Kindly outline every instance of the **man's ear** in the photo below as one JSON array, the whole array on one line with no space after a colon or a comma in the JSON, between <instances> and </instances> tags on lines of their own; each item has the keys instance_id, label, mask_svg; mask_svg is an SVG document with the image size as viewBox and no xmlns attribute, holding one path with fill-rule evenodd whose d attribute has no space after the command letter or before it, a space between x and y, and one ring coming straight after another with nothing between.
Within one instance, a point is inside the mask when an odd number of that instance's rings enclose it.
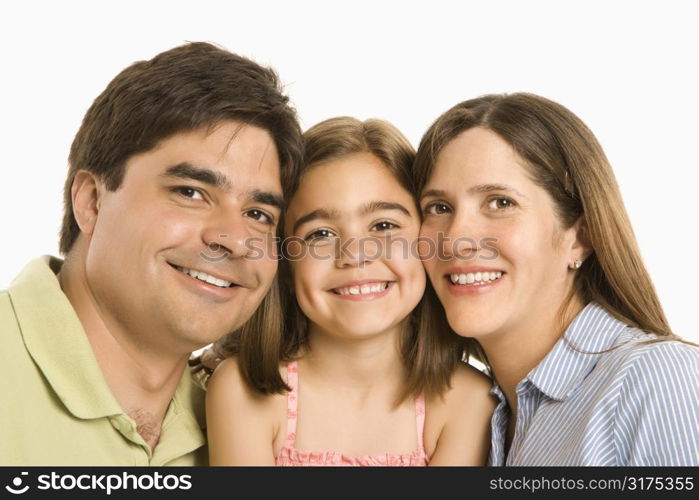
<instances>
[{"instance_id":1,"label":"man's ear","mask_svg":"<svg viewBox=\"0 0 699 500\"><path fill-rule=\"evenodd\" d=\"M76 173L71 189L71 192L74 216L81 231L87 235L91 235L95 226L100 207L101 199L104 190L104 186L94 174L85 170L81 170Z\"/></svg>"}]
</instances>

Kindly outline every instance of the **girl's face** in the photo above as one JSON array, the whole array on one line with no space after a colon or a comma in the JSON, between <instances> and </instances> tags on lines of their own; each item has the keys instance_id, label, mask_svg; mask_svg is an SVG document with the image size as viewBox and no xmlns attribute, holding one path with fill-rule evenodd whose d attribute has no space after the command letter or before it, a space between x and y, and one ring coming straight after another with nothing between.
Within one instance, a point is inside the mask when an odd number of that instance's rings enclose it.
<instances>
[{"instance_id":1,"label":"girl's face","mask_svg":"<svg viewBox=\"0 0 699 500\"><path fill-rule=\"evenodd\" d=\"M436 242L437 251L426 252L427 245L420 245L428 275L445 310L451 327L460 335L485 340L503 333L539 327L562 302L572 284L573 272L568 270L568 264L581 257L583 251L576 239L576 225L566 231L561 227L555 212L553 201L546 191L533 182L525 169L525 162L504 140L491 131L477 127L463 132L446 145L437 157L433 172L421 196L420 204L424 219L420 238Z\"/></svg>"},{"instance_id":2,"label":"girl's face","mask_svg":"<svg viewBox=\"0 0 699 500\"><path fill-rule=\"evenodd\" d=\"M426 278L416 247L420 223L414 200L379 159L369 153L358 153L314 167L304 174L299 188L288 207L285 233L290 240L286 252L291 265L297 301L304 313L313 324L327 333L348 338L364 337L379 334L400 325L418 303L424 291Z\"/></svg>"}]
</instances>

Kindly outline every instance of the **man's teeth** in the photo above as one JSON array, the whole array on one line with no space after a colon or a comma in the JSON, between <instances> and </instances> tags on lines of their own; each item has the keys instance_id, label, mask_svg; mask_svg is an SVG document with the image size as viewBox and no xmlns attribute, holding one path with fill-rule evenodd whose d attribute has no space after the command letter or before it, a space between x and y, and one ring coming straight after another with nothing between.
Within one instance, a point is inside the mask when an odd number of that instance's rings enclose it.
<instances>
[{"instance_id":1,"label":"man's teeth","mask_svg":"<svg viewBox=\"0 0 699 500\"><path fill-rule=\"evenodd\" d=\"M367 294L380 292L384 290L388 287L388 282L384 282L382 283L377 283L365 284L360 286L356 286L346 287L334 289L335 292L340 295L363 295Z\"/></svg>"},{"instance_id":2,"label":"man's teeth","mask_svg":"<svg viewBox=\"0 0 699 500\"><path fill-rule=\"evenodd\" d=\"M476 272L478 273L454 274L450 275L451 282L454 284L465 285L472 285L488 283L498 279L502 276L502 272Z\"/></svg>"},{"instance_id":3,"label":"man's teeth","mask_svg":"<svg viewBox=\"0 0 699 500\"><path fill-rule=\"evenodd\" d=\"M176 269L192 277L216 286L224 288L230 288L234 283L226 281L225 280L216 278L207 274L203 272L182 267L176 266Z\"/></svg>"}]
</instances>

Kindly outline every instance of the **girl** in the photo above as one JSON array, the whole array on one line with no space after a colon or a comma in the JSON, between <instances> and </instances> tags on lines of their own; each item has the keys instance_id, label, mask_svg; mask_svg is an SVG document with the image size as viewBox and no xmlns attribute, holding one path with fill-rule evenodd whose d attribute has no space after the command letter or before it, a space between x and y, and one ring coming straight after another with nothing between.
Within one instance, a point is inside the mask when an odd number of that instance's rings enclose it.
<instances>
[{"instance_id":1,"label":"girl","mask_svg":"<svg viewBox=\"0 0 699 500\"><path fill-rule=\"evenodd\" d=\"M484 349L495 379L492 391L500 400L492 420L491 464L499 465L697 465L699 450L698 390L699 384L699 350L673 336L642 260L611 169L595 137L580 120L567 109L547 99L527 94L485 96L458 104L437 119L421 141L414 170L424 219L420 237L436 241L441 234L441 257L425 255L425 267L451 326L459 335L476 339Z\"/></svg>"},{"instance_id":2,"label":"girl","mask_svg":"<svg viewBox=\"0 0 699 500\"><path fill-rule=\"evenodd\" d=\"M392 126L376 119L363 122L350 118L337 118L320 123L305 133L306 161L296 193L292 194L284 222L287 281L293 295L284 307L284 330L249 329L232 337L231 351L237 355L220 364L210 380L207 393L207 418L211 465L427 465L483 465L487 459L490 416L494 408L488 377L460 361L471 345L450 332L433 330L431 310L419 306L425 287L425 273L416 250L420 221L409 177L415 154L407 140ZM271 315L275 311L261 311L260 315Z\"/></svg>"}]
</instances>

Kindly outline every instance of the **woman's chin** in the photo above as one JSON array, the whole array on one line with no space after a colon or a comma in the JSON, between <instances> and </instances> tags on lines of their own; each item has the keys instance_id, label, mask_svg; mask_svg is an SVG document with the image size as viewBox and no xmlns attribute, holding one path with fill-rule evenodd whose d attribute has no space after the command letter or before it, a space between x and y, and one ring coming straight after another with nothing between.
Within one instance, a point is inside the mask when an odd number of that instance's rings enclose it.
<instances>
[{"instance_id":1,"label":"woman's chin","mask_svg":"<svg viewBox=\"0 0 699 500\"><path fill-rule=\"evenodd\" d=\"M499 326L502 322L501 318L496 318L490 313L479 313L476 311L463 312L451 315L447 313L447 319L451 328L461 337L480 339L487 337L495 332L500 330Z\"/></svg>"}]
</instances>

